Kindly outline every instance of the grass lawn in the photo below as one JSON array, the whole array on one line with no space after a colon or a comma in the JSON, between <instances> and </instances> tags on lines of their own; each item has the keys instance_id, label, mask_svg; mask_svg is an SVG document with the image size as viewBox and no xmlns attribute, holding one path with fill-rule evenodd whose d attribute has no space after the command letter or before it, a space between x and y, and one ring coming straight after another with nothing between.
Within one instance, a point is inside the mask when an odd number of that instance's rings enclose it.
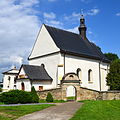
<instances>
[{"instance_id":1,"label":"grass lawn","mask_svg":"<svg viewBox=\"0 0 120 120\"><path fill-rule=\"evenodd\" d=\"M37 111L44 109L48 107L49 107L54 105L47 104L43 104L41 105L30 105L16 106L0 106L0 120L13 120L17 118L26 114L27 114Z\"/></svg>"},{"instance_id":2,"label":"grass lawn","mask_svg":"<svg viewBox=\"0 0 120 120\"><path fill-rule=\"evenodd\" d=\"M73 118L69 119L72 120L120 120L120 100L112 100L110 101L85 101L83 105L76 113Z\"/></svg>"}]
</instances>

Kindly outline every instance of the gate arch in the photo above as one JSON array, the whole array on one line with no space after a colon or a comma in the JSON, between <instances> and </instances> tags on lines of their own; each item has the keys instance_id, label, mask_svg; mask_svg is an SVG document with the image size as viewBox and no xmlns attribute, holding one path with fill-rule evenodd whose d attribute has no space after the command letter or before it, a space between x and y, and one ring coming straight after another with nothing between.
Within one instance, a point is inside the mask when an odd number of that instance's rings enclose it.
<instances>
[{"instance_id":1,"label":"gate arch","mask_svg":"<svg viewBox=\"0 0 120 120\"><path fill-rule=\"evenodd\" d=\"M61 82L62 92L62 99L65 100L69 100L68 98L70 98L70 100L75 100L79 99L78 98L78 96L80 88L80 81L76 73L68 73L64 75Z\"/></svg>"},{"instance_id":2,"label":"gate arch","mask_svg":"<svg viewBox=\"0 0 120 120\"><path fill-rule=\"evenodd\" d=\"M67 87L66 90L66 94L67 100L76 100L76 88L72 85L71 85Z\"/></svg>"}]
</instances>

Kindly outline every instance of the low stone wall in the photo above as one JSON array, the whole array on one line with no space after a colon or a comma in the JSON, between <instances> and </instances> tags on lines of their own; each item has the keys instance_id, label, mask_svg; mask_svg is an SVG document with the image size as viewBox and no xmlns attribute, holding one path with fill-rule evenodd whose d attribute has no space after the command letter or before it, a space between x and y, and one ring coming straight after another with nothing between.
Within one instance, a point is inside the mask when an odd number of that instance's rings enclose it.
<instances>
[{"instance_id":1,"label":"low stone wall","mask_svg":"<svg viewBox=\"0 0 120 120\"><path fill-rule=\"evenodd\" d=\"M77 94L76 99L77 101L82 100L120 100L120 91L104 91L102 92L98 91L85 88L79 87L79 90L77 87ZM61 88L59 88L46 90L40 91L37 92L41 100L42 99L46 99L47 93L50 92L55 100L60 100L64 99L62 100L67 100L66 95L66 90L62 89L65 87Z\"/></svg>"},{"instance_id":2,"label":"low stone wall","mask_svg":"<svg viewBox=\"0 0 120 120\"><path fill-rule=\"evenodd\" d=\"M62 95L61 88L55 88L57 89L52 89L40 91L37 91L38 94L40 99L46 99L48 93L49 91L52 95L55 101L56 100L62 100Z\"/></svg>"},{"instance_id":3,"label":"low stone wall","mask_svg":"<svg viewBox=\"0 0 120 120\"><path fill-rule=\"evenodd\" d=\"M78 96L79 98L77 99L82 100L88 100L86 99L93 100L120 100L120 91L101 91L103 92L98 91L85 88L80 87L80 95Z\"/></svg>"},{"instance_id":4,"label":"low stone wall","mask_svg":"<svg viewBox=\"0 0 120 120\"><path fill-rule=\"evenodd\" d=\"M102 100L120 100L120 91L104 91L106 92L101 92L102 96Z\"/></svg>"},{"instance_id":5,"label":"low stone wall","mask_svg":"<svg viewBox=\"0 0 120 120\"><path fill-rule=\"evenodd\" d=\"M99 99L99 97L100 93L97 91L85 88L80 87L79 96L77 96L78 98L78 100L89 100L87 99L91 100L95 100Z\"/></svg>"}]
</instances>

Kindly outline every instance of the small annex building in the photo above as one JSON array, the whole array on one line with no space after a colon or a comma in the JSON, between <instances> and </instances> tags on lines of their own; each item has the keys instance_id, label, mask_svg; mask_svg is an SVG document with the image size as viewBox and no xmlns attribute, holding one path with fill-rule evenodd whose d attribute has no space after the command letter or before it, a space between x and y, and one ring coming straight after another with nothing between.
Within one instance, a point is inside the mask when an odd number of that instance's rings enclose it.
<instances>
[{"instance_id":1,"label":"small annex building","mask_svg":"<svg viewBox=\"0 0 120 120\"><path fill-rule=\"evenodd\" d=\"M34 86L36 90L36 91L41 90L43 90L43 86L49 89L50 88L51 88L52 79L48 74L45 69L43 65L39 66L27 65L22 65L19 71L17 78L17 89L19 89L27 91L31 91L31 87Z\"/></svg>"},{"instance_id":2,"label":"small annex building","mask_svg":"<svg viewBox=\"0 0 120 120\"><path fill-rule=\"evenodd\" d=\"M17 70L15 66L14 68L5 72L3 72L3 89L2 87L3 91L4 92L11 90L16 89L16 78L18 74L19 70L18 69Z\"/></svg>"}]
</instances>

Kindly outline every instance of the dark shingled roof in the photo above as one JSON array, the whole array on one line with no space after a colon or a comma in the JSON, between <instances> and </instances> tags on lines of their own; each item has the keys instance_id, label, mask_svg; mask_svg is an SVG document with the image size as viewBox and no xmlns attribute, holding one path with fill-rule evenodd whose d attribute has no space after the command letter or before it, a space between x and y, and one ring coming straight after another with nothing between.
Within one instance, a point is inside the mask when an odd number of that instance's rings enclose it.
<instances>
[{"instance_id":1,"label":"dark shingled roof","mask_svg":"<svg viewBox=\"0 0 120 120\"><path fill-rule=\"evenodd\" d=\"M86 38L86 40L83 40L81 36L78 34L70 32L63 30L48 26L49 25L45 25L46 28L53 39L58 48L60 48L60 49L62 52L71 54L79 56L86 57L94 59L101 60L105 62L110 62L104 55L101 51L101 50L98 49L96 45L92 43Z\"/></svg>"},{"instance_id":2,"label":"dark shingled roof","mask_svg":"<svg viewBox=\"0 0 120 120\"><path fill-rule=\"evenodd\" d=\"M22 65L21 68L23 67L24 70L29 79L34 80L52 80L52 79L48 74L44 67L41 65L41 66L27 65Z\"/></svg>"}]
</instances>

